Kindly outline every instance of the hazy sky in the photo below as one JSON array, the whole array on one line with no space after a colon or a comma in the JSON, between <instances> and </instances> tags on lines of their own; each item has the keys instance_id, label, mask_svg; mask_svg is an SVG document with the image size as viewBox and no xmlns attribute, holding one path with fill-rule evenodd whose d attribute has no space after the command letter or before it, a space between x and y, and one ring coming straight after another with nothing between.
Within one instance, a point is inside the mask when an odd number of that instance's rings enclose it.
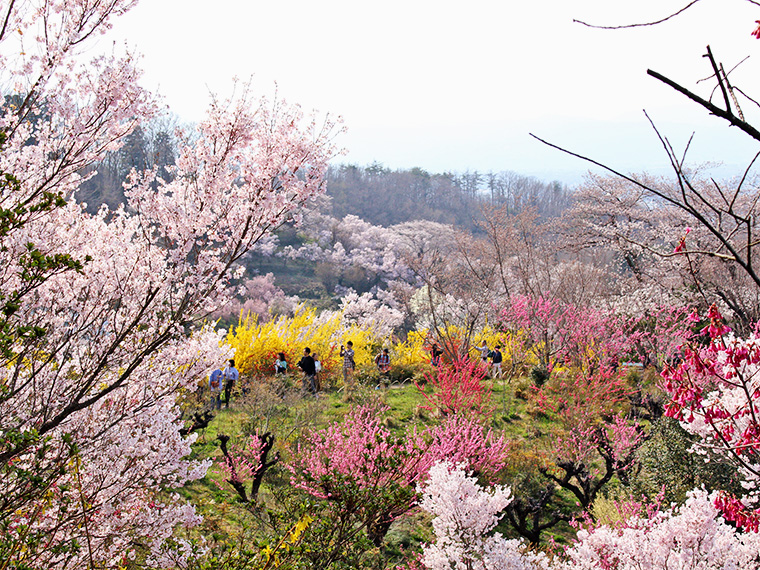
<instances>
[{"instance_id":1,"label":"hazy sky","mask_svg":"<svg viewBox=\"0 0 760 570\"><path fill-rule=\"evenodd\" d=\"M704 0L678 18L655 27L613 31L592 29L573 22L574 18L607 25L652 21L684 6L689 0L385 0L377 3L358 0L143 0L131 13L116 21L113 31L96 48L108 50L110 41L125 42L142 54L146 85L160 92L174 112L187 122L200 119L212 93L229 96L233 77L253 80L254 92L272 95L276 81L279 95L308 109L342 116L349 131L339 140L349 153L341 161L365 164L376 161L392 168L421 167L430 170L508 170L574 182L589 166L546 147L527 136L529 131L627 171L661 172L667 159L641 110L645 109L674 145L682 148L693 129L697 132L691 155L694 161L716 160L736 169L750 159L756 146L645 73L648 67L706 95L706 83L695 85L696 81L711 74L707 60L701 57L708 43L728 70L749 54L753 56L732 74L733 82L751 93L757 84L760 42L750 36L760 9L743 0Z\"/></svg>"}]
</instances>

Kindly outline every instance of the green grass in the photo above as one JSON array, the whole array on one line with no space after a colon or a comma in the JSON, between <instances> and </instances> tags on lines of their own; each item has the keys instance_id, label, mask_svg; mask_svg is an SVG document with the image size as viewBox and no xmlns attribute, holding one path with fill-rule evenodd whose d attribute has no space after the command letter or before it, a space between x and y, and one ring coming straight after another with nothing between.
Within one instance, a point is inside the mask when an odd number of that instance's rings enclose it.
<instances>
[{"instance_id":1,"label":"green grass","mask_svg":"<svg viewBox=\"0 0 760 570\"><path fill-rule=\"evenodd\" d=\"M194 459L218 459L221 455L216 437L220 432L236 438L247 432L268 430L276 435L276 447L284 462L312 430L320 429L340 420L352 406L367 404L388 407L383 424L398 435L438 423L441 416L428 408L429 403L412 382L377 389L376 379L367 376L364 382L359 380L350 400L327 379L322 383L330 389L316 396L303 396L297 389L299 383L294 380L291 390L282 396L269 394L260 386L252 385L251 392L246 398L239 394L233 400L230 408L219 411L206 429L199 432L191 454ZM192 503L204 517L204 521L194 534L219 538L242 536L259 528L266 509L283 509L277 497L289 487L289 474L280 464L267 471L257 505L242 504L218 468L211 469L205 478L187 485L179 492ZM487 419L494 432L520 444L525 453L529 454L551 446L551 435L557 427L556 418L540 412L531 401L532 385L528 378L514 378L510 380L488 380L491 391L491 412ZM416 511L394 522L383 546L382 555L388 559L399 558L402 549L415 548L421 543L432 538L428 515ZM561 544L573 537L573 529L565 525L544 534ZM516 534L503 523L498 529L512 538ZM508 466L506 471L519 474L521 468ZM425 388L429 393L433 388L428 384Z\"/></svg>"}]
</instances>

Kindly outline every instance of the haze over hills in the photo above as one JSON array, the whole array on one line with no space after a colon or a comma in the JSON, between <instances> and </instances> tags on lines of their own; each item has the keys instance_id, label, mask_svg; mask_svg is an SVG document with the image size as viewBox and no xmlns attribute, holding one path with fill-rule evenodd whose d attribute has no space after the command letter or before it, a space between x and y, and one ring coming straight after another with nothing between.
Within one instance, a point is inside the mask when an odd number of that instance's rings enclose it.
<instances>
[{"instance_id":1,"label":"haze over hills","mask_svg":"<svg viewBox=\"0 0 760 570\"><path fill-rule=\"evenodd\" d=\"M541 216L557 216L569 203L571 190L568 186L558 181L548 181L511 171L485 172L479 170L431 172L417 167L393 170L378 163L368 165L342 164L331 166L326 177L326 195L329 199L320 201L319 210L336 218L355 215L375 225L387 226L419 219L451 224L472 231L482 205L505 206L512 212L532 208ZM158 168L162 178L169 180L176 153L170 125L152 125L144 129L136 129L128 138L126 143L119 151L112 153L96 167L96 174L84 183L77 196L78 201L86 202L89 211L96 212L103 203L112 209L125 202L122 184L132 169Z\"/></svg>"}]
</instances>

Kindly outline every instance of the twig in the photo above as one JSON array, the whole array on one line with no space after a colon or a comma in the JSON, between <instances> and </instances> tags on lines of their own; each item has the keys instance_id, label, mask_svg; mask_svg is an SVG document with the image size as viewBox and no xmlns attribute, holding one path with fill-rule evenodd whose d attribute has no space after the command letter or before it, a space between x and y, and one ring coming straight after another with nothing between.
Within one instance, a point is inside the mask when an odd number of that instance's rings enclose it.
<instances>
[{"instance_id":1,"label":"twig","mask_svg":"<svg viewBox=\"0 0 760 570\"><path fill-rule=\"evenodd\" d=\"M679 10L661 19L649 22L614 26L608 26L594 25L578 19L573 19L573 23L577 23L591 28L612 30L652 26L660 24L673 18L681 14L699 2L701 0L693 0Z\"/></svg>"}]
</instances>

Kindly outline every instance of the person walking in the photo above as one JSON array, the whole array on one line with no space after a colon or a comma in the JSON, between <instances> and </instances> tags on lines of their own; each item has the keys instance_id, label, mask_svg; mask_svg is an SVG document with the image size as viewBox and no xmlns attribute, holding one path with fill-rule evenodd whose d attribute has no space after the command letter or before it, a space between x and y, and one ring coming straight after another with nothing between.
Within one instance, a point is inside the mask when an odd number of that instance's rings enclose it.
<instances>
[{"instance_id":1,"label":"person walking","mask_svg":"<svg viewBox=\"0 0 760 570\"><path fill-rule=\"evenodd\" d=\"M343 357L343 375L346 399L350 397L349 392L353 390L353 378L355 369L355 365L353 345L352 341L348 341L345 347L341 344L340 351L340 356Z\"/></svg>"},{"instance_id":2,"label":"person walking","mask_svg":"<svg viewBox=\"0 0 760 570\"><path fill-rule=\"evenodd\" d=\"M315 379L316 371L314 358L310 355L311 351L309 347L306 347L302 357L297 365L302 371L304 375L302 383L302 388L304 393L310 393L314 394L316 391Z\"/></svg>"},{"instance_id":3,"label":"person walking","mask_svg":"<svg viewBox=\"0 0 760 570\"><path fill-rule=\"evenodd\" d=\"M500 345L496 345L494 349L491 354L491 373L492 377L497 378L502 378L502 366L503 356L500 350Z\"/></svg>"},{"instance_id":4,"label":"person walking","mask_svg":"<svg viewBox=\"0 0 760 570\"><path fill-rule=\"evenodd\" d=\"M235 361L231 358L228 365L223 372L225 401L225 408L228 409L232 390L239 377L239 373L235 366Z\"/></svg>"}]
</instances>

